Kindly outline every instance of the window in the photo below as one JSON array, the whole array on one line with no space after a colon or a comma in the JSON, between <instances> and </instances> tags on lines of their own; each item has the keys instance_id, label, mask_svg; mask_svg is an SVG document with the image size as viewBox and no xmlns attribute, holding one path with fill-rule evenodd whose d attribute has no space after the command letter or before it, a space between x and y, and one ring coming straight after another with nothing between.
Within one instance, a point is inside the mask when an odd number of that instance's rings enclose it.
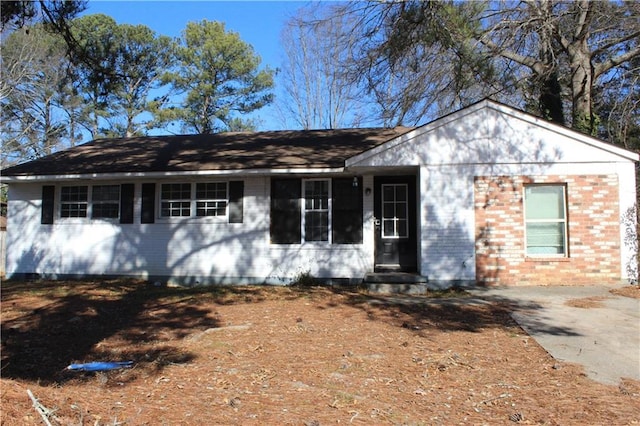
<instances>
[{"instance_id":1,"label":"window","mask_svg":"<svg viewBox=\"0 0 640 426\"><path fill-rule=\"evenodd\" d=\"M182 217L191 215L191 184L187 183L176 183L174 184L163 184L161 188L161 217Z\"/></svg>"},{"instance_id":2,"label":"window","mask_svg":"<svg viewBox=\"0 0 640 426\"><path fill-rule=\"evenodd\" d=\"M121 195L125 194L127 197L125 216L127 216L122 223L132 223L133 199L133 184L125 184L121 185L68 186L60 187L60 218L86 218L91 217L91 219L116 219L120 218L122 205ZM43 221L47 223L53 223L53 217ZM52 199L48 208L53 212ZM121 187L127 188L126 194L122 192Z\"/></svg>"},{"instance_id":3,"label":"window","mask_svg":"<svg viewBox=\"0 0 640 426\"><path fill-rule=\"evenodd\" d=\"M408 185L404 184L382 184L382 232L384 238L408 238Z\"/></svg>"},{"instance_id":4,"label":"window","mask_svg":"<svg viewBox=\"0 0 640 426\"><path fill-rule=\"evenodd\" d=\"M228 186L227 182L209 182L196 184L184 183L161 184L160 216L165 218L172 217L214 217L227 216L227 210L229 202L228 193Z\"/></svg>"},{"instance_id":5,"label":"window","mask_svg":"<svg viewBox=\"0 0 640 426\"><path fill-rule=\"evenodd\" d=\"M558 255L567 256L567 233L566 210L566 190L565 185L529 185L524 188L525 194L526 249L527 255L536 256Z\"/></svg>"},{"instance_id":6,"label":"window","mask_svg":"<svg viewBox=\"0 0 640 426\"><path fill-rule=\"evenodd\" d=\"M88 186L63 186L61 189L61 197L60 216L63 218L83 218L87 217L88 205Z\"/></svg>"},{"instance_id":7,"label":"window","mask_svg":"<svg viewBox=\"0 0 640 426\"><path fill-rule=\"evenodd\" d=\"M362 207L362 178L311 179L305 180L288 178L271 180L271 202L270 235L272 244L299 244L304 241L309 242L331 242L335 244L355 244L362 243L363 212Z\"/></svg>"},{"instance_id":8,"label":"window","mask_svg":"<svg viewBox=\"0 0 640 426\"><path fill-rule=\"evenodd\" d=\"M227 186L225 182L218 182L214 183L198 183L196 186L196 216L225 216L227 208Z\"/></svg>"},{"instance_id":9,"label":"window","mask_svg":"<svg viewBox=\"0 0 640 426\"><path fill-rule=\"evenodd\" d=\"M120 185L97 185L92 187L92 212L91 216L93 219L108 218L119 218L120 202Z\"/></svg>"},{"instance_id":10,"label":"window","mask_svg":"<svg viewBox=\"0 0 640 426\"><path fill-rule=\"evenodd\" d=\"M304 180L304 241L329 241L329 180Z\"/></svg>"}]
</instances>

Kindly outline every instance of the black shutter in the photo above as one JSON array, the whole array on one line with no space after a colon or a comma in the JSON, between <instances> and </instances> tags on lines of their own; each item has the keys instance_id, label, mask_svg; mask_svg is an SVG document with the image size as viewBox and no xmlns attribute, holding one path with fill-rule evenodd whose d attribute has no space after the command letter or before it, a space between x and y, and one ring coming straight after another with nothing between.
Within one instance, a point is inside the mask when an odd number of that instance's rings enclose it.
<instances>
[{"instance_id":1,"label":"black shutter","mask_svg":"<svg viewBox=\"0 0 640 426\"><path fill-rule=\"evenodd\" d=\"M271 184L271 208L270 229L271 243L276 244L297 244L301 242L301 208L300 204L301 192L301 179L272 179Z\"/></svg>"},{"instance_id":2,"label":"black shutter","mask_svg":"<svg viewBox=\"0 0 640 426\"><path fill-rule=\"evenodd\" d=\"M41 220L41 224L54 224L54 215L55 193L55 186L51 185L46 185L42 187L42 201Z\"/></svg>"},{"instance_id":3,"label":"black shutter","mask_svg":"<svg viewBox=\"0 0 640 426\"><path fill-rule=\"evenodd\" d=\"M230 181L228 191L229 189L228 219L230 223L243 223L243 201L244 181Z\"/></svg>"},{"instance_id":4,"label":"black shutter","mask_svg":"<svg viewBox=\"0 0 640 426\"><path fill-rule=\"evenodd\" d=\"M333 199L332 208L332 241L336 244L340 244L363 243L363 231L362 233L363 222L362 178L357 178L357 186L354 186L354 178L339 178L333 180L332 195Z\"/></svg>"},{"instance_id":5,"label":"black shutter","mask_svg":"<svg viewBox=\"0 0 640 426\"><path fill-rule=\"evenodd\" d=\"M120 188L120 224L130 224L134 222L134 184L122 184Z\"/></svg>"},{"instance_id":6,"label":"black shutter","mask_svg":"<svg viewBox=\"0 0 640 426\"><path fill-rule=\"evenodd\" d=\"M155 223L155 183L143 183L142 186L141 218L141 223Z\"/></svg>"}]
</instances>

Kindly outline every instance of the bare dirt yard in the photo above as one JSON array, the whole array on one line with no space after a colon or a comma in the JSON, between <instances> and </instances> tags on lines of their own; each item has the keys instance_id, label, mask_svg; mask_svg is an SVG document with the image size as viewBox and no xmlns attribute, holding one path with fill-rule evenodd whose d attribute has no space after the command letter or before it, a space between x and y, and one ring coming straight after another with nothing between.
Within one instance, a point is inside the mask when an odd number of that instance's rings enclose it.
<instances>
[{"instance_id":1,"label":"bare dirt yard","mask_svg":"<svg viewBox=\"0 0 640 426\"><path fill-rule=\"evenodd\" d=\"M390 424L394 425L513 424L573 425L596 424L640 424L640 382L625 379L617 386L606 386L586 378L579 366L556 361L509 318L509 305L480 302L459 291L422 297L386 297L353 290L325 288L259 287L158 288L134 281L87 282L2 282L1 425L42 425L45 419L54 425L269 425ZM78 362L133 360L132 368L100 372L77 372L64 368ZM35 405L27 391L38 401Z\"/></svg>"}]
</instances>

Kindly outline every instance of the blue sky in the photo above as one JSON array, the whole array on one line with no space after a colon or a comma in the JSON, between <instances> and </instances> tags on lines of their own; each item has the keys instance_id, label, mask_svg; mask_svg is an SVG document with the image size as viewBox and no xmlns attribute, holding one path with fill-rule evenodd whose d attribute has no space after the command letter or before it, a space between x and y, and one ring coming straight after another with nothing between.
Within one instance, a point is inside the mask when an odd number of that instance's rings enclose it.
<instances>
[{"instance_id":1,"label":"blue sky","mask_svg":"<svg viewBox=\"0 0 640 426\"><path fill-rule=\"evenodd\" d=\"M94 14L101 13L111 16L119 24L143 24L160 34L177 38L188 22L205 20L224 22L227 30L237 32L242 40L253 46L255 51L262 59L262 64L273 69L280 67L284 55L280 47L280 35L285 22L295 14L296 10L310 3L305 1L138 1L108 1L90 0L83 14ZM261 122L259 130L276 130L282 127L280 120L276 116L271 106L258 111L256 115Z\"/></svg>"}]
</instances>

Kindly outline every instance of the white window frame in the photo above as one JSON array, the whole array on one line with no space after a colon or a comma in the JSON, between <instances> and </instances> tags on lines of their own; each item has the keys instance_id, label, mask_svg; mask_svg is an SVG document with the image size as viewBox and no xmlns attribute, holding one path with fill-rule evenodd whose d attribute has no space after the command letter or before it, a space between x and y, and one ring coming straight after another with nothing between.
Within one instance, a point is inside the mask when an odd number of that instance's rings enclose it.
<instances>
[{"instance_id":1,"label":"white window frame","mask_svg":"<svg viewBox=\"0 0 640 426\"><path fill-rule=\"evenodd\" d=\"M301 212L301 235L303 243L312 244L331 244L332 228L332 180L328 178L315 178L311 179L302 179L301 197L302 201ZM318 213L327 212L327 240L307 240L306 231L306 217L307 212L313 213L312 212ZM306 184L313 182L327 182L327 208L307 208L306 188Z\"/></svg>"},{"instance_id":2,"label":"white window frame","mask_svg":"<svg viewBox=\"0 0 640 426\"><path fill-rule=\"evenodd\" d=\"M67 220L87 219L91 216L90 208L90 204L89 200L91 200L90 185L64 185L60 187L59 204L60 202L58 211L60 219ZM63 193L66 189L70 189L73 188L86 188L86 198L83 200L79 200L67 201L63 200ZM84 206L84 210L85 214L82 216L67 216L63 215L63 211L66 206Z\"/></svg>"},{"instance_id":3,"label":"white window frame","mask_svg":"<svg viewBox=\"0 0 640 426\"><path fill-rule=\"evenodd\" d=\"M198 182L194 185L195 215L197 217L227 217L229 205L229 187L228 182L220 181L216 181L212 182ZM198 198L198 185L224 185L224 198ZM205 213L211 211L216 212L220 210L219 204L224 203L223 210L224 214L214 214L210 215ZM204 210L205 214L200 215L198 210ZM204 203L205 206L199 207L199 203ZM212 206L207 205L211 202ZM215 189L216 193L219 189Z\"/></svg>"},{"instance_id":4,"label":"white window frame","mask_svg":"<svg viewBox=\"0 0 640 426\"><path fill-rule=\"evenodd\" d=\"M381 207L381 234L383 239L405 239L409 238L409 204L408 200L409 194L409 185L405 183L391 183L387 184L381 184L381 198L382 202ZM394 235L390 236L385 235L384 230L385 232L384 213L385 203L388 202L385 198L385 187L394 187L394 198L393 202L394 206L399 202L395 199L396 189L398 187L404 187L405 191L405 200L403 201L405 205L405 215L404 219L405 223L405 234L401 235L398 231L398 225L400 218L394 216L393 220ZM395 206L394 208L394 215L395 213Z\"/></svg>"},{"instance_id":5,"label":"white window frame","mask_svg":"<svg viewBox=\"0 0 640 426\"><path fill-rule=\"evenodd\" d=\"M92 185L90 188L90 203L91 213L90 218L96 220L117 220L120 218L121 188L121 184L100 184L98 185ZM105 200L94 200L95 190L96 187L117 187L117 197L113 199ZM116 212L116 216L112 217L95 217L95 205L105 205L107 204L117 204Z\"/></svg>"},{"instance_id":6,"label":"white window frame","mask_svg":"<svg viewBox=\"0 0 640 426\"><path fill-rule=\"evenodd\" d=\"M158 213L157 217L161 220L165 221L191 219L204 220L228 220L229 210L229 181L216 180L214 181L201 181L195 182L185 181L160 183L157 187L158 195L157 208ZM197 184L225 184L225 189L226 199L197 198ZM189 185L189 198L171 199L163 199L163 187L166 185ZM225 202L224 214L220 215L198 215L198 202ZM180 215L176 216L168 215L163 215L163 203L188 203L189 215ZM180 207L180 211L186 210L186 207ZM169 207L169 212L171 212L172 207Z\"/></svg>"},{"instance_id":7,"label":"white window frame","mask_svg":"<svg viewBox=\"0 0 640 426\"><path fill-rule=\"evenodd\" d=\"M567 185L563 183L534 183L532 184L525 184L523 187L523 199L524 233L524 247L526 256L530 258L568 258L568 244L569 246L568 235L567 196ZM543 187L541 186L558 187L562 188L562 192L563 198L562 202L563 210L563 219L527 219L527 202L526 189L532 187ZM563 223L563 253L529 253L527 230L530 223Z\"/></svg>"},{"instance_id":8,"label":"white window frame","mask_svg":"<svg viewBox=\"0 0 640 426\"><path fill-rule=\"evenodd\" d=\"M70 223L75 222L79 223L89 221L118 221L120 217L121 201L120 197L122 188L120 183L109 183L107 182L94 185L88 184L66 185L59 185L56 190L58 194L56 198L57 208L57 218L64 222ZM118 186L118 199L98 201L93 201L94 188L98 186L100 187L107 186ZM117 217L94 217L94 205L99 204L113 204L117 203ZM63 201L63 192L65 188L86 188L86 199L78 201ZM84 205L86 213L84 216L63 216L63 210L65 205Z\"/></svg>"},{"instance_id":9,"label":"white window frame","mask_svg":"<svg viewBox=\"0 0 640 426\"><path fill-rule=\"evenodd\" d=\"M189 182L169 182L159 184L159 217L165 219L173 219L191 217L193 214L193 184ZM189 184L189 198L163 198L165 186L175 186L173 185L181 187L175 192L179 193L183 191L182 187ZM181 214L188 208L188 215ZM181 213L177 215L171 214L175 211ZM167 210L170 214L165 215L163 211ZM172 188L168 192L173 193ZM163 206L167 202L167 207Z\"/></svg>"}]
</instances>

